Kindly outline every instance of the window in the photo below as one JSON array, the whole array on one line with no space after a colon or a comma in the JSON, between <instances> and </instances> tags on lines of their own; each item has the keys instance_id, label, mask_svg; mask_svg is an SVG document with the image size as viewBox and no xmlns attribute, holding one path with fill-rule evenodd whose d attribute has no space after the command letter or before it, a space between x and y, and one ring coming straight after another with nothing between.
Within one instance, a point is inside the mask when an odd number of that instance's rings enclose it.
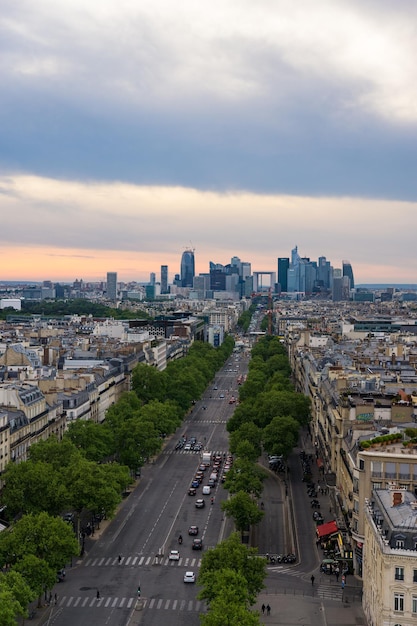
<instances>
[{"instance_id":1,"label":"window","mask_svg":"<svg viewBox=\"0 0 417 626\"><path fill-rule=\"evenodd\" d=\"M359 468L360 470L364 470L364 461L365 460L361 459L359 461Z\"/></svg>"},{"instance_id":2,"label":"window","mask_svg":"<svg viewBox=\"0 0 417 626\"><path fill-rule=\"evenodd\" d=\"M412 612L413 614L417 614L417 596L412 595Z\"/></svg>"},{"instance_id":3,"label":"window","mask_svg":"<svg viewBox=\"0 0 417 626\"><path fill-rule=\"evenodd\" d=\"M403 612L404 610L404 594L399 593L395 593L394 596L394 611L398 611Z\"/></svg>"},{"instance_id":4,"label":"window","mask_svg":"<svg viewBox=\"0 0 417 626\"><path fill-rule=\"evenodd\" d=\"M399 549L404 548L405 542L404 544L404 540L400 539L397 539L396 541L396 545L395 547Z\"/></svg>"},{"instance_id":5,"label":"window","mask_svg":"<svg viewBox=\"0 0 417 626\"><path fill-rule=\"evenodd\" d=\"M414 569L413 572L413 582L417 582L417 569Z\"/></svg>"},{"instance_id":6,"label":"window","mask_svg":"<svg viewBox=\"0 0 417 626\"><path fill-rule=\"evenodd\" d=\"M402 567L396 567L395 570L395 580L403 581L404 579L404 568Z\"/></svg>"},{"instance_id":7,"label":"window","mask_svg":"<svg viewBox=\"0 0 417 626\"><path fill-rule=\"evenodd\" d=\"M396 464L391 462L387 462L386 464L385 462L385 476L387 479L396 478Z\"/></svg>"}]
</instances>

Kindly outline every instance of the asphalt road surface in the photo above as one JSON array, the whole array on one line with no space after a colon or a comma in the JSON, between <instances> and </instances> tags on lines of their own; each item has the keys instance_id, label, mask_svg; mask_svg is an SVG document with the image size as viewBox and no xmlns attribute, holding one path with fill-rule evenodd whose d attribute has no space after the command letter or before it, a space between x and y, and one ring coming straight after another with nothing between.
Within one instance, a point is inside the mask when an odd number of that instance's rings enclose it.
<instances>
[{"instance_id":1,"label":"asphalt road surface","mask_svg":"<svg viewBox=\"0 0 417 626\"><path fill-rule=\"evenodd\" d=\"M91 543L84 556L68 568L65 581L57 586L57 602L48 609L48 624L63 626L107 626L124 626L138 624L149 626L165 626L168 618L170 626L180 625L187 621L188 626L199 626L199 614L205 610L205 603L197 599L198 588L196 584L182 582L185 572L193 570L197 577L203 552L192 549L192 537L188 535L189 525L199 526L199 537L203 539L203 549L214 547L228 531L219 503L228 497L220 482L209 496L204 497L206 505L202 510L195 507L196 498L202 497L202 485L207 484L205 479L194 497L186 494L201 458L201 452L174 450L178 439L184 434L188 437L194 436L209 450L223 453L228 451L227 421L233 413L234 405L229 404L230 396L237 396L237 377L241 369L246 372L247 361L241 358L236 362L234 355L217 376L180 428L168 441L163 451L154 462L143 468L140 483L123 504L117 515L99 539ZM169 560L169 552L174 549L180 552L180 561ZM180 533L183 538L183 545L177 544ZM215 501L211 504L211 494Z\"/></svg>"}]
</instances>

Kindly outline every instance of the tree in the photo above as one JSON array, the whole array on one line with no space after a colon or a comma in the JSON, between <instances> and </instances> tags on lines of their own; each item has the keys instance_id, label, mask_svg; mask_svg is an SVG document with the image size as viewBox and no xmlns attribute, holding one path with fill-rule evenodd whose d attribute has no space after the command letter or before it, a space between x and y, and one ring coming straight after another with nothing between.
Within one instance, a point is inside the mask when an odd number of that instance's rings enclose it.
<instances>
[{"instance_id":1,"label":"tree","mask_svg":"<svg viewBox=\"0 0 417 626\"><path fill-rule=\"evenodd\" d=\"M249 372L246 382L241 386L239 393L239 397L241 401L243 401L249 398L254 399L258 394L262 392L266 384L267 378L266 374L258 369L254 369Z\"/></svg>"},{"instance_id":2,"label":"tree","mask_svg":"<svg viewBox=\"0 0 417 626\"><path fill-rule=\"evenodd\" d=\"M35 513L45 511L51 515L58 515L66 507L68 500L68 492L62 480L62 475L54 469L52 465L43 461L34 461L30 460L17 465L9 463L4 474L5 484L2 495L2 500L10 519L20 514Z\"/></svg>"},{"instance_id":3,"label":"tree","mask_svg":"<svg viewBox=\"0 0 417 626\"><path fill-rule=\"evenodd\" d=\"M16 620L17 616L27 617L28 614L27 607L30 602L35 599L36 595L33 590L19 573L13 570L6 573L0 573L0 626L16 626Z\"/></svg>"},{"instance_id":4,"label":"tree","mask_svg":"<svg viewBox=\"0 0 417 626\"><path fill-rule=\"evenodd\" d=\"M50 566L45 559L41 559L31 553L22 558L14 565L12 570L10 573L15 572L22 576L26 583L38 598L38 605L40 605L42 593L53 588L56 582L57 576L57 570Z\"/></svg>"},{"instance_id":5,"label":"tree","mask_svg":"<svg viewBox=\"0 0 417 626\"><path fill-rule=\"evenodd\" d=\"M239 491L228 500L221 503L221 507L228 517L232 517L238 531L242 532L249 529L250 525L259 523L265 513L260 510L249 494L244 491Z\"/></svg>"},{"instance_id":6,"label":"tree","mask_svg":"<svg viewBox=\"0 0 417 626\"><path fill-rule=\"evenodd\" d=\"M65 433L64 438L69 438L72 443L79 449L88 460L100 462L110 457L114 451L114 441L111 431L106 424L101 424L88 420L77 420L69 424L68 431Z\"/></svg>"},{"instance_id":7,"label":"tree","mask_svg":"<svg viewBox=\"0 0 417 626\"><path fill-rule=\"evenodd\" d=\"M289 416L277 416L263 429L263 446L267 453L271 455L283 455L285 458L290 453L297 443L299 434L299 423L293 418Z\"/></svg>"},{"instance_id":8,"label":"tree","mask_svg":"<svg viewBox=\"0 0 417 626\"><path fill-rule=\"evenodd\" d=\"M66 467L73 463L78 459L82 459L82 454L72 442L67 438L59 441L54 437L50 437L46 440L42 440L30 446L29 453L29 457L31 461L43 461L51 465L55 470L59 472Z\"/></svg>"},{"instance_id":9,"label":"tree","mask_svg":"<svg viewBox=\"0 0 417 626\"><path fill-rule=\"evenodd\" d=\"M71 527L59 517L53 517L44 512L40 513L25 515L11 527L0 533L0 552L4 563L14 564L27 555L33 555L45 560L56 572L77 552L78 544Z\"/></svg>"},{"instance_id":10,"label":"tree","mask_svg":"<svg viewBox=\"0 0 417 626\"><path fill-rule=\"evenodd\" d=\"M232 454L236 454L239 446L242 442L250 442L256 456L253 460L257 459L260 456L261 452L262 430L251 421L242 423L238 429L230 432L229 441L229 448ZM240 452L238 456L243 456Z\"/></svg>"},{"instance_id":11,"label":"tree","mask_svg":"<svg viewBox=\"0 0 417 626\"><path fill-rule=\"evenodd\" d=\"M181 418L178 406L177 404L171 401L159 402L158 400L154 400L143 406L140 412L141 418L145 421L152 422L159 434L172 434L181 423Z\"/></svg>"},{"instance_id":12,"label":"tree","mask_svg":"<svg viewBox=\"0 0 417 626\"><path fill-rule=\"evenodd\" d=\"M266 574L266 566L265 559L258 557L257 550L253 548L249 548L241 543L238 533L233 533L230 537L215 547L217 548L211 549L204 553L198 579L199 583L203 588L199 597L206 600L211 603L215 598L218 590L213 581L213 575L220 575L222 570L231 571L242 576L245 581L244 597L250 605L254 604L257 596L264 586L263 582Z\"/></svg>"},{"instance_id":13,"label":"tree","mask_svg":"<svg viewBox=\"0 0 417 626\"><path fill-rule=\"evenodd\" d=\"M260 618L258 614L250 611L246 606L233 602L228 593L227 594L216 597L210 605L210 610L208 613L201 615L201 622L202 626L236 626L237 623L240 626L259 626L260 622Z\"/></svg>"},{"instance_id":14,"label":"tree","mask_svg":"<svg viewBox=\"0 0 417 626\"><path fill-rule=\"evenodd\" d=\"M210 611L202 617L202 624L206 624L206 626L235 626L235 624L252 626L259 625L259 615L249 611L249 600L247 583L246 579L242 573L234 571L228 568L225 568L219 571L210 571L206 576L205 586L199 597L203 599L210 599Z\"/></svg>"},{"instance_id":15,"label":"tree","mask_svg":"<svg viewBox=\"0 0 417 626\"><path fill-rule=\"evenodd\" d=\"M107 516L112 516L117 506L121 500L121 493L117 479L113 482L109 479L112 469L118 473L120 467L116 464L100 465L85 459L82 459L69 467L66 471L66 478L70 495L70 501L74 509L79 513L84 509L94 513L105 511Z\"/></svg>"},{"instance_id":16,"label":"tree","mask_svg":"<svg viewBox=\"0 0 417 626\"><path fill-rule=\"evenodd\" d=\"M138 364L134 369L132 373L132 389L141 403L146 404L153 400L158 400L162 402L166 399L166 376L164 372L160 372L155 368L149 365L143 364Z\"/></svg>"},{"instance_id":17,"label":"tree","mask_svg":"<svg viewBox=\"0 0 417 626\"><path fill-rule=\"evenodd\" d=\"M266 472L252 462L239 457L228 471L224 485L224 486L230 493L234 494L242 492L252 495L258 498L261 494L263 489L262 482L266 477Z\"/></svg>"}]
</instances>

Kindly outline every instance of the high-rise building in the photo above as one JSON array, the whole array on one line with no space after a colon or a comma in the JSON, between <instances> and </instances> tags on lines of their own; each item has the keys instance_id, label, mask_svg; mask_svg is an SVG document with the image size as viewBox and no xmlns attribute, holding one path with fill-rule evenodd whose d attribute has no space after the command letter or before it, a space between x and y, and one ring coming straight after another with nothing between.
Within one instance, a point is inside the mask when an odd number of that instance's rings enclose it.
<instances>
[{"instance_id":1,"label":"high-rise building","mask_svg":"<svg viewBox=\"0 0 417 626\"><path fill-rule=\"evenodd\" d=\"M353 289L355 285L354 282L354 277L352 267L350 262L346 260L342 260L342 270L343 276L347 276L349 278L350 282L350 289Z\"/></svg>"},{"instance_id":2,"label":"high-rise building","mask_svg":"<svg viewBox=\"0 0 417 626\"><path fill-rule=\"evenodd\" d=\"M188 249L183 252L181 262L181 287L192 287L195 274L195 267L194 250Z\"/></svg>"},{"instance_id":3,"label":"high-rise building","mask_svg":"<svg viewBox=\"0 0 417 626\"><path fill-rule=\"evenodd\" d=\"M166 265L161 265L161 294L167 294L168 292L168 266Z\"/></svg>"},{"instance_id":4,"label":"high-rise building","mask_svg":"<svg viewBox=\"0 0 417 626\"><path fill-rule=\"evenodd\" d=\"M280 284L281 292L288 292L288 276L289 262L289 258L285 258L281 257L283 258L278 258L278 283Z\"/></svg>"},{"instance_id":5,"label":"high-rise building","mask_svg":"<svg viewBox=\"0 0 417 626\"><path fill-rule=\"evenodd\" d=\"M115 272L108 272L107 275L107 286L106 290L107 294L107 298L110 300L115 301L117 300L117 273Z\"/></svg>"},{"instance_id":6,"label":"high-rise building","mask_svg":"<svg viewBox=\"0 0 417 626\"><path fill-rule=\"evenodd\" d=\"M156 274L153 272L151 272L150 275L150 279L149 281L150 285L155 285L156 281Z\"/></svg>"}]
</instances>

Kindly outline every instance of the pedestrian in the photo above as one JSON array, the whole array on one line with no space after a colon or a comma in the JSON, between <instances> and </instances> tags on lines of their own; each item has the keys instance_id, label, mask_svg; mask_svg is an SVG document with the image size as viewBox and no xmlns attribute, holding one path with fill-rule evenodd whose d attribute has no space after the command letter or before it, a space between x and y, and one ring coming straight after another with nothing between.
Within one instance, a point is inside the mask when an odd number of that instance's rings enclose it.
<instances>
[{"instance_id":1,"label":"pedestrian","mask_svg":"<svg viewBox=\"0 0 417 626\"><path fill-rule=\"evenodd\" d=\"M311 576L311 584L314 585L315 578L313 574Z\"/></svg>"},{"instance_id":2,"label":"pedestrian","mask_svg":"<svg viewBox=\"0 0 417 626\"><path fill-rule=\"evenodd\" d=\"M122 559L122 557L119 553L118 560L119 565Z\"/></svg>"},{"instance_id":3,"label":"pedestrian","mask_svg":"<svg viewBox=\"0 0 417 626\"><path fill-rule=\"evenodd\" d=\"M98 600L100 597L100 593L98 589L97 588L96 596Z\"/></svg>"},{"instance_id":4,"label":"pedestrian","mask_svg":"<svg viewBox=\"0 0 417 626\"><path fill-rule=\"evenodd\" d=\"M54 596L54 602L56 606L57 603L57 593L55 593Z\"/></svg>"},{"instance_id":5,"label":"pedestrian","mask_svg":"<svg viewBox=\"0 0 417 626\"><path fill-rule=\"evenodd\" d=\"M266 613L265 612L265 607L266 609L265 604L262 604L261 611L262 609L262 614Z\"/></svg>"},{"instance_id":6,"label":"pedestrian","mask_svg":"<svg viewBox=\"0 0 417 626\"><path fill-rule=\"evenodd\" d=\"M266 608L267 612L268 617L270 614L271 608L269 604L268 604Z\"/></svg>"}]
</instances>

